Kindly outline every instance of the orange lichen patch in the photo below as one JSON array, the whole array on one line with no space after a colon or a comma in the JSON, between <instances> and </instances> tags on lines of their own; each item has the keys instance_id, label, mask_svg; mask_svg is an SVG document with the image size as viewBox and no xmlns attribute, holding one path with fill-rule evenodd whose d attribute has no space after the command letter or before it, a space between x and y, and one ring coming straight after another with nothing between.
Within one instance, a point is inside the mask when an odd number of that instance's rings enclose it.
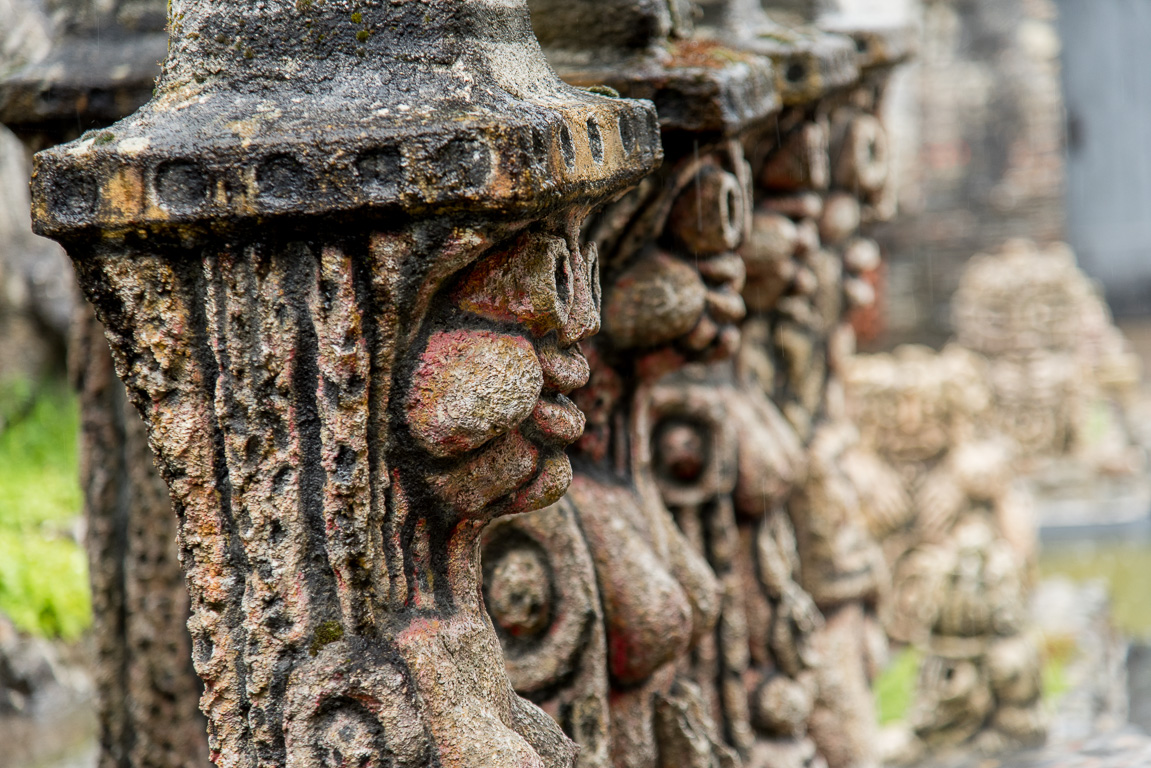
<instances>
[{"instance_id":1,"label":"orange lichen patch","mask_svg":"<svg viewBox=\"0 0 1151 768\"><path fill-rule=\"evenodd\" d=\"M702 40L684 40L675 42L670 48L672 59L669 66L677 68L700 67L719 69L741 62L748 57L714 41Z\"/></svg>"},{"instance_id":2,"label":"orange lichen patch","mask_svg":"<svg viewBox=\"0 0 1151 768\"><path fill-rule=\"evenodd\" d=\"M128 218L139 214L143 205L144 197L144 183L141 171L137 168L130 166L123 166L113 175L106 180L101 196L103 203L114 218ZM162 213L158 209L155 213Z\"/></svg>"}]
</instances>

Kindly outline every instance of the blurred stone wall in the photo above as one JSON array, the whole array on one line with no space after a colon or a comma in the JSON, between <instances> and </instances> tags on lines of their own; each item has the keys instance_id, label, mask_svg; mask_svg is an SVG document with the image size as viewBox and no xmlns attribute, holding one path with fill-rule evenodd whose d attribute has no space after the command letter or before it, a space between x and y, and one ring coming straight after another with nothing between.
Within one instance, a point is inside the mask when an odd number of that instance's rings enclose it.
<instances>
[{"instance_id":1,"label":"blurred stone wall","mask_svg":"<svg viewBox=\"0 0 1151 768\"><path fill-rule=\"evenodd\" d=\"M1059 64L1060 48L1055 0L843 0L870 12L900 15L918 27L919 53L889 94L886 118L893 136L892 146L906 148L895 164L899 175L901 215L878 234L889 258L887 281L887 334L878 342L884 346L905 340L937 344L951 334L949 301L967 258L1013 237L1027 237L1041 242L1064 238L1064 117Z\"/></svg>"},{"instance_id":2,"label":"blurred stone wall","mask_svg":"<svg viewBox=\"0 0 1151 768\"><path fill-rule=\"evenodd\" d=\"M11 132L0 126L0 398L10 397L12 381L32 381L53 370L63 369L64 351L73 301L71 267L62 250L55 243L32 235L29 208L29 159L23 146ZM40 5L32 0L0 0L0 77L47 52L49 46L51 26ZM0 420L8 409L0 401Z\"/></svg>"}]
</instances>

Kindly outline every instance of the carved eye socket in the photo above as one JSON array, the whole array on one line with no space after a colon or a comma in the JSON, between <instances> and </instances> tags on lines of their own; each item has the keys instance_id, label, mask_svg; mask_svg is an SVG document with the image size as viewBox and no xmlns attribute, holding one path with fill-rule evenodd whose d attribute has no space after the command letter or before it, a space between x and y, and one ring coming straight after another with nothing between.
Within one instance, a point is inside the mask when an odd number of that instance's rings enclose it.
<instances>
[{"instance_id":1,"label":"carved eye socket","mask_svg":"<svg viewBox=\"0 0 1151 768\"><path fill-rule=\"evenodd\" d=\"M680 483L687 484L697 481L702 477L709 461L708 441L701 426L683 421L674 420L660 426L655 437L653 448L657 469L662 475Z\"/></svg>"},{"instance_id":2,"label":"carved eye socket","mask_svg":"<svg viewBox=\"0 0 1151 768\"><path fill-rule=\"evenodd\" d=\"M747 207L743 188L736 176L710 164L704 167L676 199L668 223L669 230L692 254L709 255L734 250L742 241Z\"/></svg>"}]
</instances>

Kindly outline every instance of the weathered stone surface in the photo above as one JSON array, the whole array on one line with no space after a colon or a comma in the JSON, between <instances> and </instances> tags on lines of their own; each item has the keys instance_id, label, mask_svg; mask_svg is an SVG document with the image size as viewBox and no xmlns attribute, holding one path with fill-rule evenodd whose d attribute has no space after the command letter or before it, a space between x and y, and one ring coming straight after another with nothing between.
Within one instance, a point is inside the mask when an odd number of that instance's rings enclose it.
<instances>
[{"instance_id":1,"label":"weathered stone surface","mask_svg":"<svg viewBox=\"0 0 1151 768\"><path fill-rule=\"evenodd\" d=\"M587 413L587 430L573 453L574 485L562 504L492 527L485 540L485 554L499 561L487 575L489 600L516 688L544 706L584 748L582 766L729 765L768 766L871 765L874 721L868 680L875 668L873 608L882 578L882 556L865 529L837 449L813 476L804 433L787 421L791 384L806 393L808 427L837 401L824 350L837 362L847 353L836 338L846 312L839 254L822 251L820 224L835 244L854 254L848 279L877 267L877 254L855 238L864 210L874 220L875 199L868 190L836 189L826 219L823 194L834 181L831 143L868 149L866 131L833 130L827 112L857 104L847 117L875 109L880 75L856 93L836 90L859 81L861 65L883 69L898 59L863 51L848 37L785 29L754 9L731 7L731 20L753 15L783 37L760 39L736 23L692 36L671 4L540 3L533 3L533 21L560 76L584 86L602 82L624 95L649 97L658 105L667 159L659 173L588 223L584 238L597 244L603 261L604 332L586 345L591 381L571 397ZM574 574L583 569L578 599L528 587L528 573ZM795 354L780 354L775 342L787 298L804 322ZM571 614L585 617L592 640L576 655L554 642ZM571 520L577 522L591 567L569 556ZM778 93L802 106L779 117ZM780 65L796 64L790 85L780 75ZM887 178L869 166L876 193ZM548 686L527 669L548 669ZM596 40L576 29L608 30ZM590 710L576 710L575 701L596 702ZM819 754L808 732L820 732ZM820 605L801 584L820 592ZM845 526L859 535L837 536ZM887 167L881 150L874 165ZM595 712L581 723L576 712Z\"/></svg>"},{"instance_id":2,"label":"weathered stone surface","mask_svg":"<svg viewBox=\"0 0 1151 768\"><path fill-rule=\"evenodd\" d=\"M81 399L81 484L84 494L93 602L96 694L100 718L100 766L149 766L198 767L207 765L205 722L196 705L202 689L192 669L191 640L185 626L189 613L188 597L174 544L177 529L165 485L155 472L144 426L115 375L103 330L87 305L81 303L70 348L75 384Z\"/></svg>"},{"instance_id":3,"label":"weathered stone surface","mask_svg":"<svg viewBox=\"0 0 1151 768\"><path fill-rule=\"evenodd\" d=\"M571 764L577 751L546 715L511 692L493 628L482 608L478 540L488 520L558 501L572 474L562 448L580 429L564 396L587 377L576 343L597 328L596 248L576 242L583 216L649 171L660 155L651 106L577 91L553 78L530 36L527 9L516 3L426 2L358 8L345 1L254 9L173 3L171 52L154 101L131 119L38 158L34 187L38 227L64 241L113 344L117 367L146 423L173 501L193 607L193 658L204 683L213 759L220 765L554 766ZM519 605L523 558L506 566L492 603ZM487 346L518 350L513 363L485 366Z\"/></svg>"}]
</instances>

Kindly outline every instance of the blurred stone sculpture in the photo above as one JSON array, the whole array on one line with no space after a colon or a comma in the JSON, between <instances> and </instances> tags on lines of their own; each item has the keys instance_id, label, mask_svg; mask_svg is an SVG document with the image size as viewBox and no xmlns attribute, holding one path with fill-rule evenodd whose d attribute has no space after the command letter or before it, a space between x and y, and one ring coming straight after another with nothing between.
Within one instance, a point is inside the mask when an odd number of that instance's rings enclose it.
<instances>
[{"instance_id":1,"label":"blurred stone sculpture","mask_svg":"<svg viewBox=\"0 0 1151 768\"><path fill-rule=\"evenodd\" d=\"M724 459L731 436L706 384L684 414L665 379L691 363L728 359L738 346L743 264L734 252L746 232L750 180L738 137L748 124L765 120L777 106L770 67L755 57L685 38L691 16L676 4L549 3L532 2L533 22L551 62L568 82L653 99L659 112L666 158L659 172L590 221L584 236L599 247L603 283L604 331L586 346L591 381L572 396L588 417L587 430L573 452L575 475L569 495L556 506L494 525L485 540L485 590L517 690L543 705L582 747L580 766L736 766L750 743L746 693L738 657L747 658L747 640L736 625L738 590L725 569L718 567L702 537L709 526L732 536L730 495L734 467ZM708 456L686 497L666 496L664 442L677 439L669 408L692 424L705 417L707 434L689 430L685 440L706 439ZM531 573L552 574L552 589L542 593ZM716 513L710 503L718 498L727 504ZM594 58L585 54L601 43Z\"/></svg>"},{"instance_id":2,"label":"blurred stone sculpture","mask_svg":"<svg viewBox=\"0 0 1151 768\"><path fill-rule=\"evenodd\" d=\"M103 331L88 305L76 300L74 278L67 258L56 244L32 236L30 230L17 246L25 254L21 268L26 274L30 298L42 327L68 341L68 366L81 403L81 473L93 606L96 690L101 768L140 766L187 768L209 764L205 722L196 705L203 688L191 665L191 640L186 627L190 602L176 551L176 524L165 485L155 470L144 427L116 376ZM45 10L44 25L55 32L50 44L0 78L0 121L18 133L28 153L75 138L84 128L102 128L147 102L166 46L163 2L51 2Z\"/></svg>"},{"instance_id":3,"label":"blurred stone sculpture","mask_svg":"<svg viewBox=\"0 0 1151 768\"><path fill-rule=\"evenodd\" d=\"M586 381L588 368L576 344L598 328L597 254L577 240L582 218L651 171L661 158L651 105L577 91L554 78L531 36L527 8L519 3L433 0L369 7L333 1L253 7L172 2L170 52L153 101L131 119L37 156L33 185L35 226L65 244L111 341L117 369L145 422L176 511L183 565L191 589L194 666L205 683L212 758L220 766L566 766L578 751L542 711L512 693L482 600L478 541L488 521L556 502L572 477L563 448L580 434L584 418L565 395Z\"/></svg>"},{"instance_id":4,"label":"blurred stone sculpture","mask_svg":"<svg viewBox=\"0 0 1151 768\"><path fill-rule=\"evenodd\" d=\"M1127 347L1097 289L1078 268L1068 247L1058 243L1041 250L1028 241L1008 241L998 253L973 256L953 301L957 342L986 357L998 426L1020 445L1020 468L1036 477L1042 496L1093 496L1103 477L1114 483L1131 485L1146 461L1144 452L1133 440L1126 411L1140 376L1138 360Z\"/></svg>"},{"instance_id":5,"label":"blurred stone sculpture","mask_svg":"<svg viewBox=\"0 0 1151 768\"><path fill-rule=\"evenodd\" d=\"M985 516L974 514L959 519L948 542L923 552L924 557L934 557L934 594L928 614L930 637L908 721L916 737L932 752L964 746L989 755L1042 744L1047 733L1042 699L1041 666L1037 644L1027 631L1024 581L1017 555Z\"/></svg>"},{"instance_id":6,"label":"blurred stone sculpture","mask_svg":"<svg viewBox=\"0 0 1151 768\"><path fill-rule=\"evenodd\" d=\"M1045 730L1040 698L1039 657L1026 626L1026 591L1034 562L1036 530L1029 497L1017 485L1012 441L997 432L986 366L978 355L954 344L939 353L921 346L900 346L892 354L862 355L851 360L846 378L850 407L865 444L898 471L897 477L911 499L912 514L898 527L873 526L882 539L893 576L892 595L885 608L884 623L890 637L926 649L914 703L907 725L915 740L901 749L900 760L912 760L924 751L968 746L989 753L1041 743Z\"/></svg>"},{"instance_id":7,"label":"blurred stone sculpture","mask_svg":"<svg viewBox=\"0 0 1151 768\"><path fill-rule=\"evenodd\" d=\"M889 636L902 643L924 644L930 631L930 618L942 598L928 590L935 576L923 573L936 567L934 559L922 552L923 545L938 545L951 540L957 521L977 512L984 515L998 537L1011 548L1022 577L1032 569L1036 552L1036 529L1030 496L1018 485L1013 463L1016 452L1013 442L996 431L987 372L982 359L962 347L950 345L941 353L919 346L901 346L890 354L860 355L851 360L846 378L850 412L861 433L863 446L897 472L888 481L901 487L910 502L904 515L872 517L869 522L873 534L882 541L893 580L891 599L887 602L884 623Z\"/></svg>"}]
</instances>

